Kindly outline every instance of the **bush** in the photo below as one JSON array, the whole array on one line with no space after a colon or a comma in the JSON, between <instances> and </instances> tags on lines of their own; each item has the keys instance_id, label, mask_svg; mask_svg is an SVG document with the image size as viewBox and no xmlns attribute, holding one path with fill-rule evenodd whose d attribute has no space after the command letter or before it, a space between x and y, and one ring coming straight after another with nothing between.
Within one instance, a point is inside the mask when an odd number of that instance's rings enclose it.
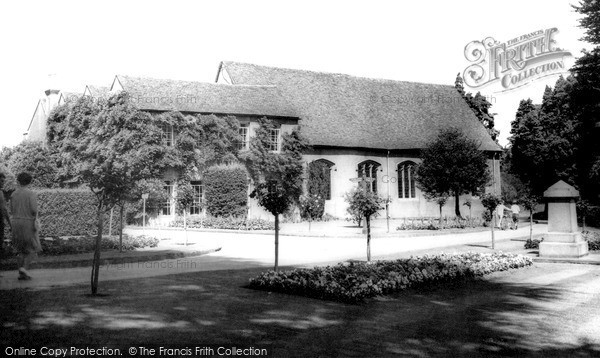
<instances>
[{"instance_id":1,"label":"bush","mask_svg":"<svg viewBox=\"0 0 600 358\"><path fill-rule=\"evenodd\" d=\"M90 253L94 252L96 236L81 236L79 237L72 237L66 238L54 237L41 239L42 251L39 255L46 256L52 256L70 254ZM123 251L132 251L136 249L147 247L156 247L159 242L158 238L143 235L139 236L135 236L123 235ZM119 236L108 236L102 238L101 245L102 250L119 250ZM6 256L16 256L16 251L10 244L6 251Z\"/></svg>"},{"instance_id":2,"label":"bush","mask_svg":"<svg viewBox=\"0 0 600 358\"><path fill-rule=\"evenodd\" d=\"M600 249L600 232L594 232L587 231L583 232L583 237L588 243L588 249L591 251L599 251Z\"/></svg>"},{"instance_id":3,"label":"bush","mask_svg":"<svg viewBox=\"0 0 600 358\"><path fill-rule=\"evenodd\" d=\"M190 228L224 229L235 230L274 230L274 224L273 222L261 219L251 219L228 217L208 217L204 218L198 217L189 217L187 220L187 227ZM174 227L183 227L183 218L179 217L168 225Z\"/></svg>"},{"instance_id":4,"label":"bush","mask_svg":"<svg viewBox=\"0 0 600 358\"><path fill-rule=\"evenodd\" d=\"M242 166L236 165L219 165L207 169L204 175L205 198L208 213L213 216L218 217L225 217L229 216L240 217L245 217L247 214L248 190L248 179L246 171Z\"/></svg>"},{"instance_id":5,"label":"bush","mask_svg":"<svg viewBox=\"0 0 600 358\"><path fill-rule=\"evenodd\" d=\"M493 272L528 266L532 264L532 259L526 256L502 253L485 254L477 253L465 253L463 254L444 254L391 261L380 261L372 263L354 263L323 267L316 267L312 269L299 269L278 272L272 271L262 273L255 278L250 279L250 287L258 289L353 303L362 301L368 298L397 292L412 286L422 286L445 282L451 283L458 280L471 279Z\"/></svg>"},{"instance_id":6,"label":"bush","mask_svg":"<svg viewBox=\"0 0 600 358\"><path fill-rule=\"evenodd\" d=\"M86 189L44 189L42 190L35 190L38 200L39 216L41 227L40 237L91 235L97 234L97 207L95 195L90 191ZM117 233L119 229L119 225L118 210L116 210L113 219L113 233ZM108 235L109 229L109 220L110 212L104 214L104 222L103 233Z\"/></svg>"},{"instance_id":7,"label":"bush","mask_svg":"<svg viewBox=\"0 0 600 358\"><path fill-rule=\"evenodd\" d=\"M542 239L527 239L527 240L524 246L525 249L539 249L539 244L544 240Z\"/></svg>"}]
</instances>

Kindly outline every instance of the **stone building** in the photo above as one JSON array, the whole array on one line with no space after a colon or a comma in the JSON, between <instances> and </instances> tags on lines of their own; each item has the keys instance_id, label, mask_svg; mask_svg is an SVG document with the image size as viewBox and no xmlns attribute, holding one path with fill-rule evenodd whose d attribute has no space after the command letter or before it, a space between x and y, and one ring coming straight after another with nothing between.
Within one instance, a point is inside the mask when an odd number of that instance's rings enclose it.
<instances>
[{"instance_id":1,"label":"stone building","mask_svg":"<svg viewBox=\"0 0 600 358\"><path fill-rule=\"evenodd\" d=\"M357 184L350 179L358 177L373 178L369 187L381 196L390 199L389 213L392 218L432 216L439 216L438 204L427 201L414 181L415 165L420 162L419 153L443 128L459 127L470 137L478 141L481 149L487 154L492 179L485 191L500 194L500 179L499 160L502 148L490 138L486 130L453 86L364 78L347 75L270 67L236 62L223 62L219 65L215 83L140 78L116 75L109 88L86 86L83 94L101 98L125 89L140 110L152 112L175 111L191 114L235 115L241 123L241 150L246 149L260 117L268 117L280 126L273 132L274 150L279 150L281 135L299 125L314 149L305 155L306 162L320 161L328 167L330 193L326 201L325 212L338 218L347 217L344 194ZM79 95L50 90L40 102L29 127L28 138L43 140L45 135L45 121L51 109L62 101ZM271 217L250 199L249 217ZM177 173L168 172L165 176L167 190L172 193L176 189L172 186ZM444 209L444 215L454 216L454 199L450 198ZM175 135L170 128L164 128L166 145L172 145ZM478 199L473 199L473 215L480 215L483 209ZM193 184L201 201L202 183L199 177ZM173 216L172 203L165 203L164 216ZM461 203L469 197L462 196Z\"/></svg>"}]
</instances>

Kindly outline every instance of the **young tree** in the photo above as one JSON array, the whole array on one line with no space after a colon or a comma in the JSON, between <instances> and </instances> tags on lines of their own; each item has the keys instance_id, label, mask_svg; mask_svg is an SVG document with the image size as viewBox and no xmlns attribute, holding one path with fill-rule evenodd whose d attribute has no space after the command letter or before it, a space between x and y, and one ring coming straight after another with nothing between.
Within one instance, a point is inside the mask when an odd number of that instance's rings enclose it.
<instances>
[{"instance_id":1,"label":"young tree","mask_svg":"<svg viewBox=\"0 0 600 358\"><path fill-rule=\"evenodd\" d=\"M367 232L367 261L370 262L371 258L371 250L370 246L371 236L371 228L370 224L372 216L377 215L379 210L382 210L386 199L381 198L375 193L366 189L365 183L359 183L359 187L354 189L347 193L345 199L348 203L350 207L352 207L354 211L360 213L360 216L365 219L365 221Z\"/></svg>"},{"instance_id":2,"label":"young tree","mask_svg":"<svg viewBox=\"0 0 600 358\"><path fill-rule=\"evenodd\" d=\"M187 217L190 207L193 206L195 193L193 188L189 181L182 180L177 184L176 201L176 209L179 214L183 215L184 224L185 240L185 245L188 246L187 221Z\"/></svg>"},{"instance_id":3,"label":"young tree","mask_svg":"<svg viewBox=\"0 0 600 358\"><path fill-rule=\"evenodd\" d=\"M63 157L63 164L71 167L81 182L85 183L95 195L97 199L97 232L91 279L91 295L97 295L103 225L103 214L124 198L128 192L132 191L139 180L159 177L162 168L160 164L165 154L164 148L161 142L161 129L148 113L140 111L131 104L127 93L123 92L112 97L108 102L98 102L91 98L83 97L72 107L66 117L50 115L49 121L56 128L55 135L50 143Z\"/></svg>"},{"instance_id":4,"label":"young tree","mask_svg":"<svg viewBox=\"0 0 600 358\"><path fill-rule=\"evenodd\" d=\"M309 222L309 232L311 229L311 225L312 221L317 220L321 218L323 213L324 199L320 195L316 194L312 194L308 194L300 197L300 202L301 215L303 219L307 219Z\"/></svg>"},{"instance_id":5,"label":"young tree","mask_svg":"<svg viewBox=\"0 0 600 358\"><path fill-rule=\"evenodd\" d=\"M497 206L502 202L500 197L489 193L484 195L481 199L481 204L485 207L489 214L491 219L490 223L491 231L492 245L492 249L495 249L495 243L494 226L495 217L494 212Z\"/></svg>"},{"instance_id":6,"label":"young tree","mask_svg":"<svg viewBox=\"0 0 600 358\"><path fill-rule=\"evenodd\" d=\"M279 216L285 212L292 204L297 204L302 193L303 185L303 162L302 153L308 149L308 142L301 134L299 129L295 129L289 134L283 134L280 150L276 150L272 135L277 128L276 123L263 117L259 122L260 126L256 129L255 134L250 141L250 149L240 154L240 158L245 165L252 180L254 187L250 197L256 199L260 205L272 214L275 220L275 259L274 270L278 271L279 245Z\"/></svg>"},{"instance_id":7,"label":"young tree","mask_svg":"<svg viewBox=\"0 0 600 358\"><path fill-rule=\"evenodd\" d=\"M443 228L443 217L442 212L443 206L447 203L448 197L446 196L442 196L434 199L436 203L439 207L440 219L440 228Z\"/></svg>"},{"instance_id":8,"label":"young tree","mask_svg":"<svg viewBox=\"0 0 600 358\"><path fill-rule=\"evenodd\" d=\"M524 208L530 212L530 217L529 215L530 223L530 235L529 237L531 241L533 238L533 214L536 207L541 201L540 197L537 196L531 193L527 193L529 194L524 195L520 201Z\"/></svg>"},{"instance_id":9,"label":"young tree","mask_svg":"<svg viewBox=\"0 0 600 358\"><path fill-rule=\"evenodd\" d=\"M478 193L488 182L490 178L486 155L480 150L477 141L468 138L460 129L452 128L440 132L437 138L422 152L422 163L417 167L416 176L417 184L427 198L435 198L451 196L455 197L455 213L457 217L461 217L459 199L460 195L470 193Z\"/></svg>"}]
</instances>

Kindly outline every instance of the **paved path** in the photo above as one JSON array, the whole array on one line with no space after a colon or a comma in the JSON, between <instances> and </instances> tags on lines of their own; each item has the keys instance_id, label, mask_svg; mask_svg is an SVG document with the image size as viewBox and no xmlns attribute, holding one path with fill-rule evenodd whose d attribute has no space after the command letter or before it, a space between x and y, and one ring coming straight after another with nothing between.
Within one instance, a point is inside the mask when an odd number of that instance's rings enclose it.
<instances>
[{"instance_id":1,"label":"paved path","mask_svg":"<svg viewBox=\"0 0 600 358\"><path fill-rule=\"evenodd\" d=\"M188 241L197 243L204 247L222 247L220 251L202 256L177 259L101 266L100 281L117 280L157 276L188 272L227 270L261 267L272 267L274 260L274 238L268 235L207 232L188 232ZM358 237L333 238L329 237L280 236L279 261L280 266L312 266L318 264L330 264L351 259L366 259L366 239ZM376 237L372 239L371 250L373 259L399 257L408 252L472 244L483 245L491 245L490 232L469 232L471 233L412 237ZM34 279L30 281L17 281L17 271L0 272L0 289L29 288L44 288L78 284L90 282L90 267L79 268L30 270ZM500 242L529 235L529 227L525 226L515 231L496 231L496 239ZM147 229L147 235L168 236L174 241L185 241L185 234L181 231L168 231L154 232ZM546 231L546 225L534 225L534 234L540 234Z\"/></svg>"}]
</instances>

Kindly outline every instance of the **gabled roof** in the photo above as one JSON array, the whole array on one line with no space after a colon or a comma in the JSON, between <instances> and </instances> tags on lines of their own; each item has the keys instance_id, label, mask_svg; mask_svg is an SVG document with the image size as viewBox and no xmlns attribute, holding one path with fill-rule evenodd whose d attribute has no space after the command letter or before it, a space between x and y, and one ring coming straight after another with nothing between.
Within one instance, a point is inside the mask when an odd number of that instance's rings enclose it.
<instances>
[{"instance_id":1,"label":"gabled roof","mask_svg":"<svg viewBox=\"0 0 600 358\"><path fill-rule=\"evenodd\" d=\"M253 85L232 85L176 80L132 77L117 75L110 90L113 91L122 89L128 92L133 103L142 110L150 110L165 111L174 110L183 112L251 115L283 117L299 117L295 110L275 86Z\"/></svg>"},{"instance_id":2,"label":"gabled roof","mask_svg":"<svg viewBox=\"0 0 600 358\"><path fill-rule=\"evenodd\" d=\"M453 86L364 78L341 74L327 73L262 66L244 63L226 61L221 63L218 71L225 71L233 85L273 85L278 87L284 97L295 106L299 113L304 133L313 145L385 149L423 149L444 127L461 127L467 134L481 143L481 150L500 151L500 146L492 140L486 130Z\"/></svg>"},{"instance_id":3,"label":"gabled roof","mask_svg":"<svg viewBox=\"0 0 600 358\"><path fill-rule=\"evenodd\" d=\"M65 103L73 103L77 101L82 95L82 93L63 91L61 91L59 96L58 105L61 105Z\"/></svg>"},{"instance_id":4,"label":"gabled roof","mask_svg":"<svg viewBox=\"0 0 600 358\"><path fill-rule=\"evenodd\" d=\"M89 96L94 98L103 99L108 99L110 96L109 87L103 86L86 85L83 95L85 96Z\"/></svg>"}]
</instances>

